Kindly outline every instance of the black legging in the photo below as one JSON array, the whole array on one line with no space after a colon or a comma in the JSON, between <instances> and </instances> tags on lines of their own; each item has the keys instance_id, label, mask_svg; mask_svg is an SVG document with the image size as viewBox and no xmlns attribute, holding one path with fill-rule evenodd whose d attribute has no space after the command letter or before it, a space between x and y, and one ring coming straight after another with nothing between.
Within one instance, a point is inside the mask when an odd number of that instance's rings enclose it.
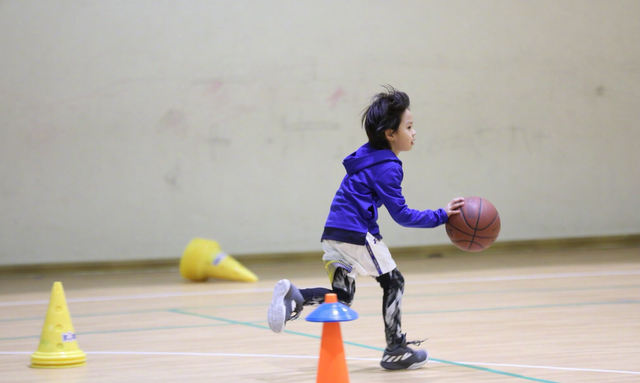
<instances>
[{"instance_id":1,"label":"black legging","mask_svg":"<svg viewBox=\"0 0 640 383\"><path fill-rule=\"evenodd\" d=\"M385 325L385 332L387 345L390 349L402 341L401 321L401 314L402 298L404 290L404 278L397 268L390 272L375 278L383 289L383 303L382 312Z\"/></svg>"},{"instance_id":2,"label":"black legging","mask_svg":"<svg viewBox=\"0 0 640 383\"><path fill-rule=\"evenodd\" d=\"M385 325L385 333L387 345L389 347L396 345L402 340L401 323L401 306L404 289L404 278L397 268L390 272L382 275L376 278L383 290L383 301L382 312ZM315 288L301 289L300 291L304 299L303 305L315 305L323 303L326 293L335 293L339 301L350 307L356 291L355 280L348 276L347 270L339 266L335 271L331 290L324 288Z\"/></svg>"}]
</instances>

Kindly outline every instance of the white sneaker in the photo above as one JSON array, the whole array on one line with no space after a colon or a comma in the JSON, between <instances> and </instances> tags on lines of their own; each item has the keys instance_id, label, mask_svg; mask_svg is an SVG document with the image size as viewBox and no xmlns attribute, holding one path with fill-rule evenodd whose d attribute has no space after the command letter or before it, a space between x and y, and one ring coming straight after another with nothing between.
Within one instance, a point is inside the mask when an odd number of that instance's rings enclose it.
<instances>
[{"instance_id":1,"label":"white sneaker","mask_svg":"<svg viewBox=\"0 0 640 383\"><path fill-rule=\"evenodd\" d=\"M276 283L274 290L272 301L269 307L268 314L268 323L271 330L277 333L281 333L284 329L286 322L298 318L303 308L303 299L299 290L287 279L283 279Z\"/></svg>"}]
</instances>

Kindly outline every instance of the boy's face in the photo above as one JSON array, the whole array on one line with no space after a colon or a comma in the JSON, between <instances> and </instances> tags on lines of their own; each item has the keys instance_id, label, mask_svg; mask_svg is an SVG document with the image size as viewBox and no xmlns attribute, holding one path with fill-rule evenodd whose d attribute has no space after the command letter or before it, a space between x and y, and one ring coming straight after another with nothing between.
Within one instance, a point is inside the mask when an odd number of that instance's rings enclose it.
<instances>
[{"instance_id":1,"label":"boy's face","mask_svg":"<svg viewBox=\"0 0 640 383\"><path fill-rule=\"evenodd\" d=\"M398 129L394 132L390 129L385 133L390 144L392 151L397 155L403 151L410 151L414 143L416 131L413 128L413 120L411 111L408 108L404 113Z\"/></svg>"}]
</instances>

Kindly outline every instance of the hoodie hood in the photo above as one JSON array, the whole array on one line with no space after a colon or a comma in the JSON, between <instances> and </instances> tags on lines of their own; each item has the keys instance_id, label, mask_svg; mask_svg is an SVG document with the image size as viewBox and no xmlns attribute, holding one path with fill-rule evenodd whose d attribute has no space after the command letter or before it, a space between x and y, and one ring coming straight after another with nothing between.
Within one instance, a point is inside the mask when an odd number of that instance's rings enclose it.
<instances>
[{"instance_id":1,"label":"hoodie hood","mask_svg":"<svg viewBox=\"0 0 640 383\"><path fill-rule=\"evenodd\" d=\"M366 143L344 159L343 164L348 174L351 175L366 168L383 162L394 161L401 165L402 163L398 157L396 156L394 152L388 149L375 149L371 147L369 143Z\"/></svg>"}]
</instances>

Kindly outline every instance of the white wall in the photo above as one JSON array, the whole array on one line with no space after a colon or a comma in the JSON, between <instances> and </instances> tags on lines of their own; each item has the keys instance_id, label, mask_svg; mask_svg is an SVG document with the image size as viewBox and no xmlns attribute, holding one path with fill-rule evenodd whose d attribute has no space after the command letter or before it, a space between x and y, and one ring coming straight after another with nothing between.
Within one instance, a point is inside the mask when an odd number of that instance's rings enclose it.
<instances>
[{"instance_id":1,"label":"white wall","mask_svg":"<svg viewBox=\"0 0 640 383\"><path fill-rule=\"evenodd\" d=\"M189 240L198 236L218 240L229 254L320 250L319 239L332 197L344 173L340 160L366 141L366 136L359 126L359 114L383 83L392 85L410 94L418 140L412 151L401 155L405 168L404 192L411 208L438 208L457 195L481 195L494 203L502 215L501 241L640 233L640 153L640 1L535 0L435 1L305 1L7 0L0 2L0 265L179 257ZM380 224L388 246L408 246L448 243L444 229L424 230L402 228L383 215Z\"/></svg>"}]
</instances>

